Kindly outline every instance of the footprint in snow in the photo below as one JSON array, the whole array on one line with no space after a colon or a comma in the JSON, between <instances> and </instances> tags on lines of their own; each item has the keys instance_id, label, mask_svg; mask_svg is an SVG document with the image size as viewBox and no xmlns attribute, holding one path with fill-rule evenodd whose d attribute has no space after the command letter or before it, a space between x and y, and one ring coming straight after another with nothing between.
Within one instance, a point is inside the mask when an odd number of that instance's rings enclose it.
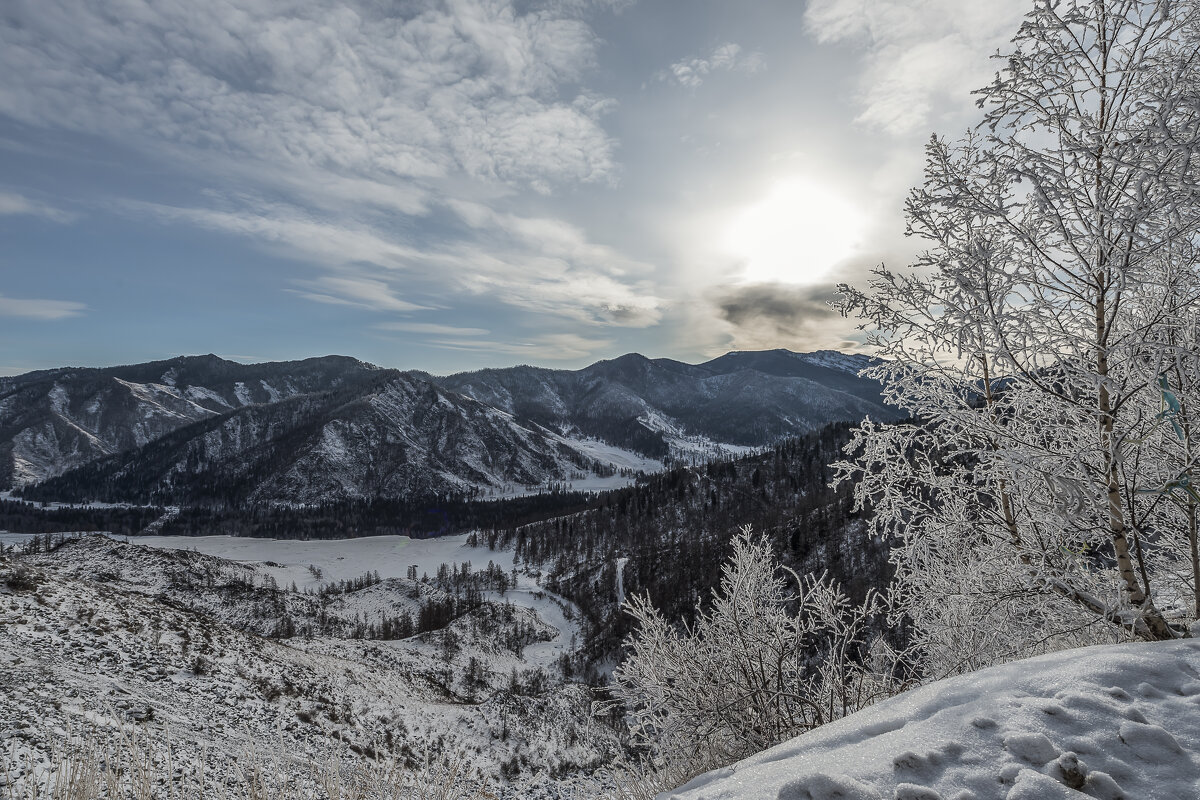
<instances>
[{"instance_id":1,"label":"footprint in snow","mask_svg":"<svg viewBox=\"0 0 1200 800\"><path fill-rule=\"evenodd\" d=\"M1124 721L1119 727L1119 737L1139 758L1152 763L1169 763L1184 751L1173 735L1160 726L1130 721Z\"/></svg>"}]
</instances>

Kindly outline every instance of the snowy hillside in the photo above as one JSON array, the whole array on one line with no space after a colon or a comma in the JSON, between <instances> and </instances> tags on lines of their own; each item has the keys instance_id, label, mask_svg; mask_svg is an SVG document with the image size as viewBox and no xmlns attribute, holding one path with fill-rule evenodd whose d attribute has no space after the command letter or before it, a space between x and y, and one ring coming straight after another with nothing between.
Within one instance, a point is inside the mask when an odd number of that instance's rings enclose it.
<instances>
[{"instance_id":1,"label":"snowy hillside","mask_svg":"<svg viewBox=\"0 0 1200 800\"><path fill-rule=\"evenodd\" d=\"M303 394L333 389L370 376L377 368L354 359L336 356L258 365L243 365L210 355L102 369L62 368L0 379L0 489L32 484L105 456L139 447L187 425L253 404L272 403Z\"/></svg>"},{"instance_id":2,"label":"snowy hillside","mask_svg":"<svg viewBox=\"0 0 1200 800\"><path fill-rule=\"evenodd\" d=\"M830 724L729 767L695 779L661 800L1081 800L1181 800L1200 797L1200 642L1186 640L1166 643L1113 645L1061 652L932 683Z\"/></svg>"},{"instance_id":3,"label":"snowy hillside","mask_svg":"<svg viewBox=\"0 0 1200 800\"><path fill-rule=\"evenodd\" d=\"M692 458L739 452L738 448L762 446L784 437L806 433L834 421L856 421L869 414L877 418L892 418L895 412L881 404L877 383L857 377L857 372L872 364L870 357L825 351L807 354L775 350L733 352L698 365L631 354L576 370L551 370L525 366L463 373L436 379L441 385L547 427L593 436L654 457Z\"/></svg>"},{"instance_id":4,"label":"snowy hillside","mask_svg":"<svg viewBox=\"0 0 1200 800\"><path fill-rule=\"evenodd\" d=\"M575 610L522 575L512 584L511 555L465 546L464 537L415 543L399 536L356 543L243 542L236 561L198 552L170 549L171 540L158 540L156 548L88 536L67 543L51 553L0 558L0 761L19 782L24 764L37 763L68 730L78 732L142 725L143 736L169 725L174 763L191 775L202 768L214 777L234 774L237 759L252 750L270 758L276 747L295 765L355 760L382 747L415 760L455 753L510 798L579 798L572 775L612 759L618 735L590 717L590 691L564 677L560 664L576 648ZM401 637L380 625L388 616L406 612L426 630ZM222 551L224 542L196 540L201 549ZM503 576L502 588L475 592ZM492 554L503 564L484 570ZM364 568L379 573L362 582Z\"/></svg>"}]
</instances>

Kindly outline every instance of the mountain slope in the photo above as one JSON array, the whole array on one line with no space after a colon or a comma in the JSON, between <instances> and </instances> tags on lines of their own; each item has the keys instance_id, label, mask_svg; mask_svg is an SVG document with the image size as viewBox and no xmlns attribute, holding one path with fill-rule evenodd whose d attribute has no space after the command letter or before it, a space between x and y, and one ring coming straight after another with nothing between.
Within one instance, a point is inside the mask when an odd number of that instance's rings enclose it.
<instances>
[{"instance_id":1,"label":"mountain slope","mask_svg":"<svg viewBox=\"0 0 1200 800\"><path fill-rule=\"evenodd\" d=\"M883 419L895 418L895 410L883 405L876 382L857 377L857 371L871 364L870 358L823 351L806 355L776 349L762 352L734 352L700 365L631 354L574 371L542 369L528 366L463 373L435 379L443 386L542 425L570 433L593 436L654 457L681 456L709 445L763 446L785 436L804 434L835 421L857 420L868 414Z\"/></svg>"},{"instance_id":2,"label":"mountain slope","mask_svg":"<svg viewBox=\"0 0 1200 800\"><path fill-rule=\"evenodd\" d=\"M548 433L517 424L510 415L442 389L414 374L380 370L369 380L322 394L306 394L271 404L247 406L176 430L144 447L105 458L26 490L28 497L186 503L317 503L332 498L406 497L469 492L475 488L542 484L548 479L565 480L588 469L590 461Z\"/></svg>"},{"instance_id":3,"label":"mountain slope","mask_svg":"<svg viewBox=\"0 0 1200 800\"><path fill-rule=\"evenodd\" d=\"M802 354L780 351L731 353L699 366L631 354L573 371L519 367L435 378L424 373L381 369L345 356L246 366L207 355L103 369L59 369L0 379L0 486L39 500L93 500L226 505L273 503L307 504L350 499L512 494L563 484L593 490L628 484L638 473L660 471L668 460L695 463L725 457L823 427L830 422L896 416L880 400L877 384L856 375L871 359L829 352Z\"/></svg>"},{"instance_id":4,"label":"mountain slope","mask_svg":"<svg viewBox=\"0 0 1200 800\"><path fill-rule=\"evenodd\" d=\"M67 368L35 372L0 380L0 488L14 488L47 479L99 458L140 447L184 426L253 404L271 403L315 391L326 391L363 379L379 369L353 359L337 356L246 366L210 355L101 369Z\"/></svg>"}]
</instances>

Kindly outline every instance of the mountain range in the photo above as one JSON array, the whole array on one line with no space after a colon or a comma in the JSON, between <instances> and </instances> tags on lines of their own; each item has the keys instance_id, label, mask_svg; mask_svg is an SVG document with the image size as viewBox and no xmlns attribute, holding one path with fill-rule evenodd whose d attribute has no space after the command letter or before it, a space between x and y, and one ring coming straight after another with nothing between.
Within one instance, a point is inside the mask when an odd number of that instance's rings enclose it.
<instances>
[{"instance_id":1,"label":"mountain range","mask_svg":"<svg viewBox=\"0 0 1200 800\"><path fill-rule=\"evenodd\" d=\"M631 354L571 371L522 366L440 376L381 368L342 355L266 364L241 364L209 355L109 368L60 368L0 379L0 487L35 499L237 505L261 503L310 504L334 499L447 495L502 496L567 485L585 489L611 488L669 463L704 460L759 447L839 421L898 416L880 400L878 384L856 374L872 362L867 356L775 350L731 353L698 365Z\"/></svg>"}]
</instances>

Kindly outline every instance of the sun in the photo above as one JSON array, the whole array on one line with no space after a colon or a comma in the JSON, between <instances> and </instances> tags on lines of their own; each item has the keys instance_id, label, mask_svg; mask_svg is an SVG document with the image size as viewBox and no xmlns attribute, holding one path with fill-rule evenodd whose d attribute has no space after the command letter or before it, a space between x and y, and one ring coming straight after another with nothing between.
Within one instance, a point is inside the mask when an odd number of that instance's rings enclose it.
<instances>
[{"instance_id":1,"label":"sun","mask_svg":"<svg viewBox=\"0 0 1200 800\"><path fill-rule=\"evenodd\" d=\"M725 232L724 248L743 264L742 281L746 283L776 282L802 284L818 282L839 262L852 255L859 248L864 224L862 213L844 198L808 179L794 178L776 182L762 200L738 213Z\"/></svg>"}]
</instances>

